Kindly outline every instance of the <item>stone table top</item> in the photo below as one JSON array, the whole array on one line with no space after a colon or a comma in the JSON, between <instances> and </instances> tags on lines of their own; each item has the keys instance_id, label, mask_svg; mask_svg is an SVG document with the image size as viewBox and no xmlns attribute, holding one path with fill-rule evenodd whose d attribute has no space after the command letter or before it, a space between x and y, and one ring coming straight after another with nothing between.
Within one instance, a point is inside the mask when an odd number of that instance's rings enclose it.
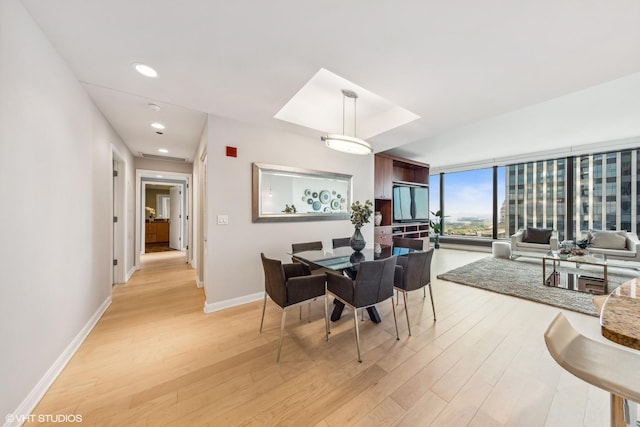
<instances>
[{"instance_id":1,"label":"stone table top","mask_svg":"<svg viewBox=\"0 0 640 427\"><path fill-rule=\"evenodd\" d=\"M606 299L601 315L601 332L604 337L616 343L638 350L640 350L640 278L636 278L621 285L612 292Z\"/></svg>"}]
</instances>

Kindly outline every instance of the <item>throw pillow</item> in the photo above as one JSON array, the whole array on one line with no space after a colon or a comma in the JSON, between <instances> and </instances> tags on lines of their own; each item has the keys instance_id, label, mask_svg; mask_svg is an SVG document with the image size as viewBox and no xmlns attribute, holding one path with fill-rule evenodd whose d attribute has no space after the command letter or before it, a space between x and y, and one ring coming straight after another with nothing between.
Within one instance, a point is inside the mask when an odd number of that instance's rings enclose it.
<instances>
[{"instance_id":1,"label":"throw pillow","mask_svg":"<svg viewBox=\"0 0 640 427\"><path fill-rule=\"evenodd\" d=\"M626 249L626 237L619 231L592 231L590 242L592 247L596 248L609 249Z\"/></svg>"},{"instance_id":2,"label":"throw pillow","mask_svg":"<svg viewBox=\"0 0 640 427\"><path fill-rule=\"evenodd\" d=\"M550 243L550 239L553 231L554 230L550 229L527 227L523 237L523 242L529 243L548 244Z\"/></svg>"}]
</instances>

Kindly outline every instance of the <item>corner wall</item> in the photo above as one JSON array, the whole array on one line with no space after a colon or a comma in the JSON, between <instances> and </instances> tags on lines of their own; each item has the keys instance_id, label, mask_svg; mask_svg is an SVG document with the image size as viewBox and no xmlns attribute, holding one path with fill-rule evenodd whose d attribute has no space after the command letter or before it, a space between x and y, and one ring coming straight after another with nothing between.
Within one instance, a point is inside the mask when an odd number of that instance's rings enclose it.
<instances>
[{"instance_id":1,"label":"corner wall","mask_svg":"<svg viewBox=\"0 0 640 427\"><path fill-rule=\"evenodd\" d=\"M353 200L373 200L374 156L357 156L330 150L321 143L320 138L312 138L286 132L262 128L210 115L207 122L207 230L208 238L205 265L206 311L213 311L260 298L264 289L264 279L260 256L261 251L270 257L291 261L287 254L291 249L291 243L322 240L325 248L331 248L331 238L352 236L353 227L349 220L278 223L252 223L252 163L257 162L349 174L353 175ZM362 229L368 246L373 246L373 227L371 222ZM238 158L225 157L226 145L238 147ZM217 225L217 215L229 215L229 225Z\"/></svg>"},{"instance_id":2,"label":"corner wall","mask_svg":"<svg viewBox=\"0 0 640 427\"><path fill-rule=\"evenodd\" d=\"M18 0L1 0L0 5L0 170L0 194L4 195L0 214L0 343L0 414L28 415L109 304L111 299L112 217L112 153L114 149L124 157L128 179L134 176L132 155L97 109L66 64L42 33ZM128 192L127 203L133 202L133 195Z\"/></svg>"}]
</instances>

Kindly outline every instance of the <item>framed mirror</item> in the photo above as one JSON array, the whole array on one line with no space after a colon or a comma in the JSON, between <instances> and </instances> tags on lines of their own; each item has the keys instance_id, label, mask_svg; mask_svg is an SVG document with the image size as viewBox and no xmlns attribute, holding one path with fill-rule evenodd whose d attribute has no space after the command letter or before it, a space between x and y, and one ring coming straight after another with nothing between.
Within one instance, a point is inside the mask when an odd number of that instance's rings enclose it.
<instances>
[{"instance_id":1,"label":"framed mirror","mask_svg":"<svg viewBox=\"0 0 640 427\"><path fill-rule=\"evenodd\" d=\"M350 218L349 211L352 201L352 175L341 174L284 166L253 163L252 208L253 222L317 221L322 220L344 220Z\"/></svg>"}]
</instances>

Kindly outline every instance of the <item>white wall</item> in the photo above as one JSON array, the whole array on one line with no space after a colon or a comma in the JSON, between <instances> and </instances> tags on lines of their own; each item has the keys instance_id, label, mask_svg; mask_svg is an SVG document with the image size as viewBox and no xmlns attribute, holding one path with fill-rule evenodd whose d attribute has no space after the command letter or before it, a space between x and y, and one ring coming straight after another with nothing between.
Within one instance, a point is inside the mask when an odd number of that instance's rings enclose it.
<instances>
[{"instance_id":1,"label":"white wall","mask_svg":"<svg viewBox=\"0 0 640 427\"><path fill-rule=\"evenodd\" d=\"M373 199L374 160L372 155L359 156L342 153L328 149L320 140L254 126L209 115L207 135L208 171L208 239L205 282L207 301L207 310L211 311L242 301L243 297L255 296L264 290L264 282L260 251L273 258L290 259L285 254L291 250L291 243L322 240L325 247L331 248L331 238L350 236L354 232L350 220L278 223L253 223L251 206L252 196L252 163L257 162L305 168L353 175L353 200ZM368 246L373 246L373 226L371 222L362 229ZM238 147L238 158L225 157L226 145ZM217 215L229 215L229 225L217 225Z\"/></svg>"},{"instance_id":2,"label":"white wall","mask_svg":"<svg viewBox=\"0 0 640 427\"><path fill-rule=\"evenodd\" d=\"M17 0L1 0L0 6L0 193L3 197L0 215L0 328L0 414L28 413L111 299L111 162L113 146L126 156L128 176L133 176L133 164L130 153L104 119L67 66Z\"/></svg>"}]
</instances>

